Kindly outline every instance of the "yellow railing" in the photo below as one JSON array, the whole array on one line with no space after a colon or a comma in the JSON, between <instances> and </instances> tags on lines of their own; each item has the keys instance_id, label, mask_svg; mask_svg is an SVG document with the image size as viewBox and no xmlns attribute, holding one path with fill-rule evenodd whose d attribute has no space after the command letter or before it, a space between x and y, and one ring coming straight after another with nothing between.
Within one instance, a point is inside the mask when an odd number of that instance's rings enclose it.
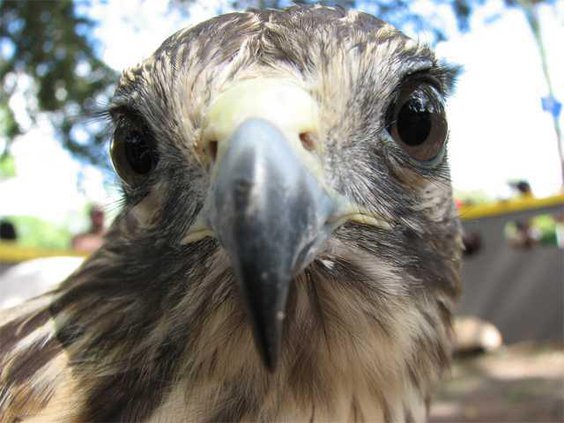
<instances>
[{"instance_id":1,"label":"yellow railing","mask_svg":"<svg viewBox=\"0 0 564 423\"><path fill-rule=\"evenodd\" d=\"M539 209L547 207L552 207L560 205L564 208L564 194L541 198L537 198L529 197L512 199L510 200L478 205L462 206L459 210L459 215L462 220L470 220L487 217L497 216L516 212Z\"/></svg>"},{"instance_id":2,"label":"yellow railing","mask_svg":"<svg viewBox=\"0 0 564 423\"><path fill-rule=\"evenodd\" d=\"M459 210L459 214L462 220L471 220L481 218L501 215L520 211L531 210L561 205L564 212L564 195L556 195L551 197L541 198L520 198L494 203L470 206L462 206ZM27 260L44 257L63 256L72 256L83 257L88 254L71 250L55 249L45 249L21 246L13 242L4 242L0 241L0 262L7 263L15 263Z\"/></svg>"},{"instance_id":3,"label":"yellow railing","mask_svg":"<svg viewBox=\"0 0 564 423\"><path fill-rule=\"evenodd\" d=\"M59 256L73 256L82 257L87 255L84 253L71 250L53 249L45 249L21 246L14 242L0 242L0 262L9 263L14 263L37 258Z\"/></svg>"}]
</instances>

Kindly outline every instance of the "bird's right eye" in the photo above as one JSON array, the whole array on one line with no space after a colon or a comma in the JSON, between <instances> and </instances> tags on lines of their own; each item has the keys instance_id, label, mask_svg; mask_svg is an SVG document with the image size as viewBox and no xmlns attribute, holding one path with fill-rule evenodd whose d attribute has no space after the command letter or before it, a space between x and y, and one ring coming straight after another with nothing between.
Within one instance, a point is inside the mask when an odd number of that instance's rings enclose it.
<instances>
[{"instance_id":1,"label":"bird's right eye","mask_svg":"<svg viewBox=\"0 0 564 423\"><path fill-rule=\"evenodd\" d=\"M120 123L116 129L111 145L111 157L114 168L124 182L133 187L140 185L154 169L158 162L158 154L151 132L145 128L135 125Z\"/></svg>"}]
</instances>

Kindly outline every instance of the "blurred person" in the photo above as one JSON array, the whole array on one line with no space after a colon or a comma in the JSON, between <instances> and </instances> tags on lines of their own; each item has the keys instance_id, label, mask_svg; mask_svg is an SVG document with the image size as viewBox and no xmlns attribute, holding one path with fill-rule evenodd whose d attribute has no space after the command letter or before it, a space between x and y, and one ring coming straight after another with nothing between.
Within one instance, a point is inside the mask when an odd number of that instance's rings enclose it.
<instances>
[{"instance_id":1,"label":"blurred person","mask_svg":"<svg viewBox=\"0 0 564 423\"><path fill-rule=\"evenodd\" d=\"M510 187L514 189L518 197L523 198L531 198L534 196L532 190L532 189L528 181L524 180L509 183Z\"/></svg>"},{"instance_id":2,"label":"blurred person","mask_svg":"<svg viewBox=\"0 0 564 423\"><path fill-rule=\"evenodd\" d=\"M90 227L88 231L74 236L72 240L72 248L75 250L88 253L97 250L102 245L105 232L105 214L102 208L97 205L93 205L90 210L89 216L90 218Z\"/></svg>"},{"instance_id":3,"label":"blurred person","mask_svg":"<svg viewBox=\"0 0 564 423\"><path fill-rule=\"evenodd\" d=\"M530 220L518 220L508 224L506 228L506 238L510 245L515 248L520 248L527 249L531 248L537 244L540 236L537 230L531 224Z\"/></svg>"},{"instance_id":4,"label":"blurred person","mask_svg":"<svg viewBox=\"0 0 564 423\"><path fill-rule=\"evenodd\" d=\"M515 248L521 248L528 249L536 245L539 238L531 224L530 220L526 219L513 222L512 223L506 232L507 238L511 246ZM522 199L529 199L533 198L533 193L529 182L525 180L514 181L509 183L510 187L515 191L517 198Z\"/></svg>"}]
</instances>

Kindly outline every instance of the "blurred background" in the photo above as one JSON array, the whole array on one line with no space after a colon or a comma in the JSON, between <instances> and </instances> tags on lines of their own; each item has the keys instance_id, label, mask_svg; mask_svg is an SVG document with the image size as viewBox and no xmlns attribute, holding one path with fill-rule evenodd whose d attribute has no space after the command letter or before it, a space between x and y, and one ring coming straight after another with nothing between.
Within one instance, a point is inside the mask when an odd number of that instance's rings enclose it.
<instances>
[{"instance_id":1,"label":"blurred background","mask_svg":"<svg viewBox=\"0 0 564 423\"><path fill-rule=\"evenodd\" d=\"M411 37L432 45L442 60L462 66L459 81L448 106L450 133L449 153L456 200L465 231L464 290L456 321L457 345L455 367L437 395L432 410L431 421L564 421L564 197L563 192L564 170L562 133L564 90L564 0L345 0L320 2L365 11L392 23ZM311 1L149 0L3 1L0 5L0 308L14 305L52 286L79 265L85 255L99 247L102 235L120 208L120 191L108 157L109 134L103 113L121 71L150 55L165 38L177 30L222 13L254 7L281 7Z\"/></svg>"}]
</instances>

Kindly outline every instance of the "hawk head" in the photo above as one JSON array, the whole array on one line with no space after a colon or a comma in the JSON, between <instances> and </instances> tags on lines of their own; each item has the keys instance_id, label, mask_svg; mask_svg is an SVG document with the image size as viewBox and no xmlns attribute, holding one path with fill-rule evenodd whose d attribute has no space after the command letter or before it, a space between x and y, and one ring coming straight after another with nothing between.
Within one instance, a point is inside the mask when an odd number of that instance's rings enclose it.
<instances>
[{"instance_id":1,"label":"hawk head","mask_svg":"<svg viewBox=\"0 0 564 423\"><path fill-rule=\"evenodd\" d=\"M324 7L299 7L283 10L254 11L224 15L174 34L147 60L123 74L109 109L115 126L110 155L123 184L123 207L102 248L54 294L48 309L58 344L82 396L79 416L87 420L164 418L172 412L198 420L246 420L381 418L395 421L423 415L431 388L448 361L451 308L459 288L459 227L452 200L446 153L448 130L444 104L455 72L439 62L428 48L413 41L382 21L362 13Z\"/></svg>"}]
</instances>

